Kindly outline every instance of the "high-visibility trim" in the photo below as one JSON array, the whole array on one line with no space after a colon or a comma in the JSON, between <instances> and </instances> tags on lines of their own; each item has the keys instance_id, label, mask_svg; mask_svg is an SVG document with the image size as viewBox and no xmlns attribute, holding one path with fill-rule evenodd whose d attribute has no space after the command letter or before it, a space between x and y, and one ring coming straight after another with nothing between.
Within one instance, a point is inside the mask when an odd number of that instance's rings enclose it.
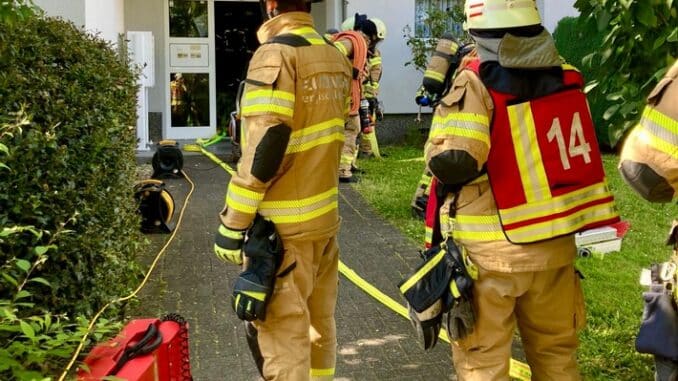
<instances>
[{"instance_id":1,"label":"high-visibility trim","mask_svg":"<svg viewBox=\"0 0 678 381\"><path fill-rule=\"evenodd\" d=\"M596 205L594 207L583 209L560 218L552 219L539 223L530 224L521 228L509 229L505 226L508 237L513 241L522 242L531 242L546 239L571 233L593 223L598 223L618 218L618 214L614 208L614 202L611 198L608 202Z\"/></svg>"},{"instance_id":2,"label":"high-visibility trim","mask_svg":"<svg viewBox=\"0 0 678 381\"><path fill-rule=\"evenodd\" d=\"M230 258L236 258L240 256L242 251L242 249L228 249L221 247L217 244L215 243L213 247L215 254L220 258L227 261L230 261Z\"/></svg>"},{"instance_id":3,"label":"high-visibility trim","mask_svg":"<svg viewBox=\"0 0 678 381\"><path fill-rule=\"evenodd\" d=\"M525 204L510 208L500 210L503 224L508 225L548 215L562 213L582 206L589 203L608 198L611 196L608 188L605 183L598 183L563 195L531 204Z\"/></svg>"},{"instance_id":4,"label":"high-visibility trim","mask_svg":"<svg viewBox=\"0 0 678 381\"><path fill-rule=\"evenodd\" d=\"M239 292L242 294L246 295L254 299L264 302L266 298L266 293L261 292L249 291L240 290Z\"/></svg>"},{"instance_id":5,"label":"high-visibility trim","mask_svg":"<svg viewBox=\"0 0 678 381\"><path fill-rule=\"evenodd\" d=\"M510 126L515 149L515 156L523 185L526 199L528 203L546 199L551 197L550 187L548 181L537 139L536 128L529 102L519 104L507 107Z\"/></svg>"},{"instance_id":6,"label":"high-visibility trim","mask_svg":"<svg viewBox=\"0 0 678 381\"><path fill-rule=\"evenodd\" d=\"M226 203L228 207L243 213L252 214L256 213L258 206L264 197L264 193L255 192L242 187L240 187L231 182L229 185L226 199Z\"/></svg>"},{"instance_id":7,"label":"high-visibility trim","mask_svg":"<svg viewBox=\"0 0 678 381\"><path fill-rule=\"evenodd\" d=\"M218 231L221 236L232 239L236 240L240 240L244 239L245 235L245 231L236 231L226 228L223 224L219 226Z\"/></svg>"},{"instance_id":8,"label":"high-visibility trim","mask_svg":"<svg viewBox=\"0 0 678 381\"><path fill-rule=\"evenodd\" d=\"M470 241L487 241L506 240L498 215L461 215L457 214L453 220L454 227L453 232L453 238Z\"/></svg>"},{"instance_id":9,"label":"high-visibility trim","mask_svg":"<svg viewBox=\"0 0 678 381\"><path fill-rule=\"evenodd\" d=\"M445 75L430 69L425 71L424 76L425 78L429 78L438 82L444 82L445 78Z\"/></svg>"},{"instance_id":10,"label":"high-visibility trim","mask_svg":"<svg viewBox=\"0 0 678 381\"><path fill-rule=\"evenodd\" d=\"M310 371L310 376L313 377L323 377L334 376L335 374L335 368L329 368L323 369L315 368L311 368Z\"/></svg>"},{"instance_id":11,"label":"high-visibility trim","mask_svg":"<svg viewBox=\"0 0 678 381\"><path fill-rule=\"evenodd\" d=\"M455 299L461 297L461 294L455 281L453 280L452 280L449 287L452 294Z\"/></svg>"},{"instance_id":12,"label":"high-visibility trim","mask_svg":"<svg viewBox=\"0 0 678 381\"><path fill-rule=\"evenodd\" d=\"M345 140L344 131L344 119L335 118L330 120L296 131L291 134L287 149L286 154L296 153L308 150L317 146L334 142L342 142Z\"/></svg>"},{"instance_id":13,"label":"high-visibility trim","mask_svg":"<svg viewBox=\"0 0 678 381\"><path fill-rule=\"evenodd\" d=\"M267 113L276 113L286 116L293 117L294 113L295 99L295 95L292 93L280 90L266 89L260 89L247 92L244 97L243 102L242 115L246 116L249 114L266 112Z\"/></svg>"},{"instance_id":14,"label":"high-visibility trim","mask_svg":"<svg viewBox=\"0 0 678 381\"><path fill-rule=\"evenodd\" d=\"M307 40L307 41L313 45L322 45L327 44L326 40L321 37L314 28L310 27L304 27L293 30L289 33L300 36Z\"/></svg>"},{"instance_id":15,"label":"high-visibility trim","mask_svg":"<svg viewBox=\"0 0 678 381\"><path fill-rule=\"evenodd\" d=\"M486 173L482 175L469 182L468 185L478 184L479 183L489 181L488 175Z\"/></svg>"},{"instance_id":16,"label":"high-visibility trim","mask_svg":"<svg viewBox=\"0 0 678 381\"><path fill-rule=\"evenodd\" d=\"M338 188L334 187L327 191L317 195L308 198L297 200L275 201L265 201L260 204L259 209L261 215L270 219L275 223L298 223L308 221L323 215L333 210L338 208Z\"/></svg>"},{"instance_id":17,"label":"high-visibility trim","mask_svg":"<svg viewBox=\"0 0 678 381\"><path fill-rule=\"evenodd\" d=\"M425 227L425 233L424 242L429 244L432 243L433 235L433 229L434 228L426 226L428 227Z\"/></svg>"},{"instance_id":18,"label":"high-visibility trim","mask_svg":"<svg viewBox=\"0 0 678 381\"><path fill-rule=\"evenodd\" d=\"M346 47L339 41L335 41L337 42L334 42L334 46L345 56L349 55L348 54L348 51Z\"/></svg>"},{"instance_id":19,"label":"high-visibility trim","mask_svg":"<svg viewBox=\"0 0 678 381\"><path fill-rule=\"evenodd\" d=\"M566 64L561 64L561 68L564 70L570 70L578 72L580 72L579 69L574 66L570 64L564 63Z\"/></svg>"},{"instance_id":20,"label":"high-visibility trim","mask_svg":"<svg viewBox=\"0 0 678 381\"><path fill-rule=\"evenodd\" d=\"M409 278L399 287L400 291L404 294L412 287L421 280L421 278L427 274L437 265L441 262L445 255L447 251L441 249L434 257L430 259L414 274Z\"/></svg>"},{"instance_id":21,"label":"high-visibility trim","mask_svg":"<svg viewBox=\"0 0 678 381\"><path fill-rule=\"evenodd\" d=\"M381 65L382 63L382 57L380 56L376 56L369 59L368 62L370 66Z\"/></svg>"},{"instance_id":22,"label":"high-visibility trim","mask_svg":"<svg viewBox=\"0 0 678 381\"><path fill-rule=\"evenodd\" d=\"M352 164L354 160L354 155L346 153L341 155L340 162L342 164Z\"/></svg>"},{"instance_id":23,"label":"high-visibility trim","mask_svg":"<svg viewBox=\"0 0 678 381\"><path fill-rule=\"evenodd\" d=\"M639 123L643 131L638 133L638 137L654 148L674 158L678 158L678 120L675 120L670 117L651 107L646 107Z\"/></svg>"},{"instance_id":24,"label":"high-visibility trim","mask_svg":"<svg viewBox=\"0 0 678 381\"><path fill-rule=\"evenodd\" d=\"M473 113L451 113L443 117L435 115L432 121L429 139L446 135L457 136L477 140L483 143L489 147L490 142L489 127L489 120L487 116Z\"/></svg>"}]
</instances>

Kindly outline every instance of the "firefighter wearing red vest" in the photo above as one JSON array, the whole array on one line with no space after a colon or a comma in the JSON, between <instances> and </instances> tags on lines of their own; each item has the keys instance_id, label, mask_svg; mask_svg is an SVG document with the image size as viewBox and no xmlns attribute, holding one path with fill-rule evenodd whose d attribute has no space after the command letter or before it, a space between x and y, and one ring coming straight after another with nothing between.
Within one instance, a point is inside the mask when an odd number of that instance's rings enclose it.
<instances>
[{"instance_id":1,"label":"firefighter wearing red vest","mask_svg":"<svg viewBox=\"0 0 678 381\"><path fill-rule=\"evenodd\" d=\"M612 197L606 185L601 159L583 88L584 81L576 69L562 63L551 35L544 29L534 0L467 0L465 4L466 26L475 42L479 58L472 61L456 75L451 88L435 110L425 153L427 165L435 177L437 199L441 202L439 223L442 235L450 237L465 250L478 271L473 287L472 313L475 319L455 316L460 322L472 324L457 331L466 333L452 342L454 367L460 380L508 380L512 340L515 329L519 329L527 360L535 380L581 380L576 360L577 332L584 324L584 300L574 262L577 252L573 235L577 231L618 221Z\"/></svg>"},{"instance_id":2,"label":"firefighter wearing red vest","mask_svg":"<svg viewBox=\"0 0 678 381\"><path fill-rule=\"evenodd\" d=\"M676 198L678 187L678 105L678 61L675 61L663 78L652 91L647 99L647 104L639 122L631 131L624 143L620 159L619 168L622 177L637 193L650 202L670 202ZM675 308L675 302L671 303L662 284L670 281L675 289L678 274L673 274L666 274L667 279L651 279L652 286L657 286L662 291L654 293L654 298L646 298L646 311L636 343L638 350L655 355L656 373L656 380L663 381L677 380L678 376L678 354L675 342L676 332L664 332L672 324L665 324L670 320L678 321L678 313ZM665 345L661 337L673 337L673 345ZM675 223L670 242L676 247ZM648 341L654 343L648 348L643 348L642 341ZM663 300L673 308L659 308ZM678 263L675 250L671 262ZM650 294L658 288L653 287Z\"/></svg>"},{"instance_id":3,"label":"firefighter wearing red vest","mask_svg":"<svg viewBox=\"0 0 678 381\"><path fill-rule=\"evenodd\" d=\"M261 0L265 21L256 34L261 44L251 59L241 104L242 124L245 135L237 173L230 180L214 248L216 256L226 262L245 265L233 290L233 307L239 318L246 320L248 342L263 378L267 380L332 380L335 372L337 339L334 317L338 282L338 249L336 237L340 221L338 211L338 169L344 137L344 124L348 116L349 92L352 75L350 62L316 31L310 13L311 0ZM268 227L272 223L284 249L268 240L274 235L261 236L259 226Z\"/></svg>"},{"instance_id":4,"label":"firefighter wearing red vest","mask_svg":"<svg viewBox=\"0 0 678 381\"><path fill-rule=\"evenodd\" d=\"M354 176L355 162L357 151L356 141L359 133L370 127L369 110L369 104L363 93L362 85L368 74L368 52L371 42L377 39L377 29L375 24L364 15L356 13L353 19L353 30L349 29L352 19L346 19L342 25L342 29L347 29L331 36L333 41L338 50L351 60L353 68L353 79L352 83L350 111L345 130L345 139L339 169L339 182L354 182L358 179Z\"/></svg>"}]
</instances>

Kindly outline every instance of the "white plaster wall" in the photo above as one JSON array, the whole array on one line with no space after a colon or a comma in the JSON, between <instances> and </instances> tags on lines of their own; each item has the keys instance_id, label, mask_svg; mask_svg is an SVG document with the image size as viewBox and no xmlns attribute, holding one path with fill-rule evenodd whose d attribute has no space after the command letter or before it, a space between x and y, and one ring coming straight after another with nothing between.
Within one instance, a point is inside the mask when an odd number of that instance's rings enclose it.
<instances>
[{"instance_id":1,"label":"white plaster wall","mask_svg":"<svg viewBox=\"0 0 678 381\"><path fill-rule=\"evenodd\" d=\"M388 33L386 38L378 47L383 57L383 76L380 83L380 94L379 99L383 101L386 113L415 113L419 110L414 101L414 96L422 81L423 73L417 71L410 66L403 65L412 58L411 52L405 42L403 28L407 25L414 26L414 0L347 0L346 5L346 15L354 15L356 12L381 19L386 24ZM341 25L333 25L337 28Z\"/></svg>"},{"instance_id":2,"label":"white plaster wall","mask_svg":"<svg viewBox=\"0 0 678 381\"><path fill-rule=\"evenodd\" d=\"M125 32L124 9L124 0L85 0L85 27L87 31L98 33L103 38L117 45L118 35Z\"/></svg>"},{"instance_id":3,"label":"white plaster wall","mask_svg":"<svg viewBox=\"0 0 678 381\"><path fill-rule=\"evenodd\" d=\"M55 17L61 17L72 22L77 26L84 27L86 23L85 6L85 0L34 0L34 4L38 6L44 10L48 16Z\"/></svg>"},{"instance_id":4,"label":"white plaster wall","mask_svg":"<svg viewBox=\"0 0 678 381\"><path fill-rule=\"evenodd\" d=\"M559 21L563 18L569 16L577 17L579 15L579 11L573 7L576 0L536 0L542 17L542 23L549 32L553 33Z\"/></svg>"},{"instance_id":5,"label":"white plaster wall","mask_svg":"<svg viewBox=\"0 0 678 381\"><path fill-rule=\"evenodd\" d=\"M155 71L155 86L149 88L149 112L165 112L165 101L164 84L168 81L164 78L165 72L165 32L164 5L163 0L124 0L124 7L125 31L151 31L154 37Z\"/></svg>"}]
</instances>

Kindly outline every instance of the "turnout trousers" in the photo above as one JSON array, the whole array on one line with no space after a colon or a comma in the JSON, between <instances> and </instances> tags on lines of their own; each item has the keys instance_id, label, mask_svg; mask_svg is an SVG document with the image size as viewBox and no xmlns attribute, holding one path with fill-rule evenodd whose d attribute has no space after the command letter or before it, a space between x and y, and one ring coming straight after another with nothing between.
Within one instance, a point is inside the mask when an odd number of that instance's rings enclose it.
<instances>
[{"instance_id":1,"label":"turnout trousers","mask_svg":"<svg viewBox=\"0 0 678 381\"><path fill-rule=\"evenodd\" d=\"M480 381L509 380L509 368L513 335L517 323L528 363L531 369L533 381L550 380L566 381L581 380L576 361L576 349L578 345L577 330L584 326L584 304L579 277L572 264L551 270L519 273L508 273L488 271L479 267L479 276L474 285L474 304L477 320L473 333L464 339L452 343L453 360L459 381Z\"/></svg>"},{"instance_id":2,"label":"turnout trousers","mask_svg":"<svg viewBox=\"0 0 678 381\"><path fill-rule=\"evenodd\" d=\"M344 134L345 138L344 144L342 150L339 169L339 178L351 178L353 174L352 172L352 168L354 164L357 152L357 148L356 141L361 129L359 115L349 116L348 120L345 126Z\"/></svg>"},{"instance_id":3,"label":"turnout trousers","mask_svg":"<svg viewBox=\"0 0 678 381\"><path fill-rule=\"evenodd\" d=\"M334 378L337 345L335 320L334 316L338 289L338 249L336 236L329 238L314 240L283 240L285 251L283 262L276 279L274 291L267 309L266 320L253 322L258 332L258 342L263 360L263 375L266 380L291 381L314 380L312 381L330 380Z\"/></svg>"}]
</instances>

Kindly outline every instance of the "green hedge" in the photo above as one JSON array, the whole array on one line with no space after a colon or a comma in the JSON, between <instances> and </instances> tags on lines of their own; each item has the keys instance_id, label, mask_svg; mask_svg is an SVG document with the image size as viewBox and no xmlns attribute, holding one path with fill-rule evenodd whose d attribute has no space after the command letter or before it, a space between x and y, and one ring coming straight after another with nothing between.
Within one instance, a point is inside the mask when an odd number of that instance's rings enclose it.
<instances>
[{"instance_id":1,"label":"green hedge","mask_svg":"<svg viewBox=\"0 0 678 381\"><path fill-rule=\"evenodd\" d=\"M44 286L42 292L33 292L30 300L38 311L90 316L106 302L128 293L138 282L141 270L134 257L143 240L138 232L139 222L132 193L135 176L135 137L136 85L135 75L104 40L83 32L70 23L57 19L31 17L16 23L0 23L0 121L13 121L19 111L24 110L29 119L20 132L0 135L0 142L10 149L3 158L5 166L0 169L0 227L29 226L48 233L36 238L28 234L14 234L0 241L0 263L7 274L16 278L21 277L17 269L6 266L19 258L32 263L39 254L33 247L53 244L46 261L31 275L45 278L53 287ZM0 300L12 294L12 284L0 281Z\"/></svg>"},{"instance_id":2,"label":"green hedge","mask_svg":"<svg viewBox=\"0 0 678 381\"><path fill-rule=\"evenodd\" d=\"M569 63L577 67L582 73L586 82L598 79L605 74L597 67L592 69L582 62L585 57L600 48L605 32L599 32L594 24L572 17L566 17L559 22L553 34L559 53ZM603 117L605 111L609 105L600 89L596 87L590 91L587 95L599 143L602 148L611 148L611 140L607 124Z\"/></svg>"}]
</instances>

